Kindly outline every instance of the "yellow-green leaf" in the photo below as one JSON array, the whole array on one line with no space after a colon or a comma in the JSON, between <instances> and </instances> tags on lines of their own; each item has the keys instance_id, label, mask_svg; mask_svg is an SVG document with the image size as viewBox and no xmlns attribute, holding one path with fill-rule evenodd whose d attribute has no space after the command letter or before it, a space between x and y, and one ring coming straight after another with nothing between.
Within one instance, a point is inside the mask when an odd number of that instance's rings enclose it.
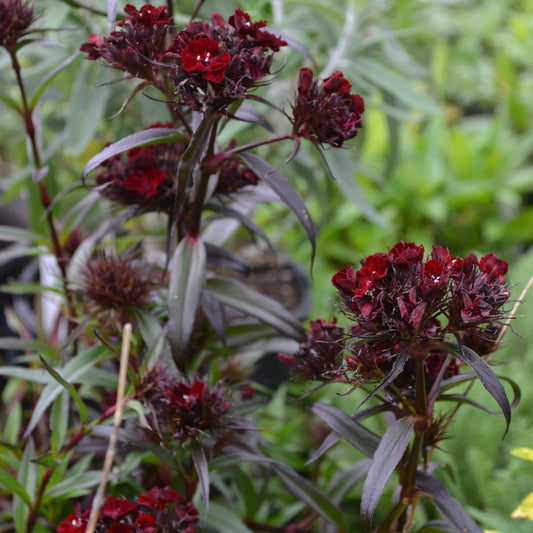
<instances>
[{"instance_id":1,"label":"yellow-green leaf","mask_svg":"<svg viewBox=\"0 0 533 533\"><path fill-rule=\"evenodd\" d=\"M533 492L531 492L520 504L513 512L511 515L512 518L519 519L527 518L533 521Z\"/></svg>"},{"instance_id":2,"label":"yellow-green leaf","mask_svg":"<svg viewBox=\"0 0 533 533\"><path fill-rule=\"evenodd\" d=\"M514 456L523 459L528 460L533 462L533 450L532 448L524 447L520 447L512 450L511 453Z\"/></svg>"}]
</instances>

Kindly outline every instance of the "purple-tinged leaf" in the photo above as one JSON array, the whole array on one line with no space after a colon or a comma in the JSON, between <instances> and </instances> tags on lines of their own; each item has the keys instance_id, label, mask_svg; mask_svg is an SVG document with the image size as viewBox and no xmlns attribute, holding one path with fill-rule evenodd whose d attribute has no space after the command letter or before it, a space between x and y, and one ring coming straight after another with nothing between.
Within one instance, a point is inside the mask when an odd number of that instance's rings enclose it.
<instances>
[{"instance_id":1,"label":"purple-tinged leaf","mask_svg":"<svg viewBox=\"0 0 533 533\"><path fill-rule=\"evenodd\" d=\"M365 403L377 393L385 388L397 378L402 372L409 357L409 353L405 351L398 356L394 362L391 370L384 380L365 397L358 405L356 410Z\"/></svg>"},{"instance_id":2,"label":"purple-tinged leaf","mask_svg":"<svg viewBox=\"0 0 533 533\"><path fill-rule=\"evenodd\" d=\"M237 111L233 116L235 118L242 121L257 124L262 126L270 132L274 132L274 129L270 123L262 113L249 104L243 102Z\"/></svg>"},{"instance_id":3,"label":"purple-tinged leaf","mask_svg":"<svg viewBox=\"0 0 533 533\"><path fill-rule=\"evenodd\" d=\"M206 253L204 244L199 238L187 236L179 244L171 261L168 300L168 333L173 357L178 369L183 370L187 367L186 350L193 328L205 282Z\"/></svg>"},{"instance_id":4,"label":"purple-tinged leaf","mask_svg":"<svg viewBox=\"0 0 533 533\"><path fill-rule=\"evenodd\" d=\"M320 446L306 462L306 465L310 464L315 461L325 453L329 449L336 444L342 437L339 433L334 430L324 439ZM388 408L384 405L376 405L378 406L373 406L360 411L350 417L354 421L358 422L378 412L382 412ZM380 437L376 433L377 441L373 447L371 452L367 456L371 458L379 441ZM370 447L368 451L370 452Z\"/></svg>"},{"instance_id":5,"label":"purple-tinged leaf","mask_svg":"<svg viewBox=\"0 0 533 533\"><path fill-rule=\"evenodd\" d=\"M511 416L511 407L504 388L498 377L486 361L479 356L475 351L465 346L460 346L449 343L444 343L447 351L458 358L469 366L476 374L479 378L482 384L496 401L501 409L506 421L506 429L504 435L508 432Z\"/></svg>"},{"instance_id":6,"label":"purple-tinged leaf","mask_svg":"<svg viewBox=\"0 0 533 533\"><path fill-rule=\"evenodd\" d=\"M498 413L495 412L482 404L472 399L465 395L461 394L446 394L439 396L438 400L445 401L451 401L457 404L467 404L473 406L482 410L490 414L491 415L496 416Z\"/></svg>"},{"instance_id":7,"label":"purple-tinged leaf","mask_svg":"<svg viewBox=\"0 0 533 533\"><path fill-rule=\"evenodd\" d=\"M218 300L223 304L238 310L267 324L287 336L303 342L306 337L305 332L300 322L293 314L288 311L277 301L269 297L255 291L239 281L229 278L220 277L208 279L206 283L206 289Z\"/></svg>"},{"instance_id":8,"label":"purple-tinged leaf","mask_svg":"<svg viewBox=\"0 0 533 533\"><path fill-rule=\"evenodd\" d=\"M89 160L82 173L82 180L84 181L88 174L112 156L143 145L158 144L177 142L187 142L188 138L181 130L170 128L151 128L149 129L140 131L130 135L108 146Z\"/></svg>"},{"instance_id":9,"label":"purple-tinged leaf","mask_svg":"<svg viewBox=\"0 0 533 533\"><path fill-rule=\"evenodd\" d=\"M226 319L224 306L213 296L205 290L202 295L201 305L202 311L219 339L225 344L226 342Z\"/></svg>"},{"instance_id":10,"label":"purple-tinged leaf","mask_svg":"<svg viewBox=\"0 0 533 533\"><path fill-rule=\"evenodd\" d=\"M262 238L272 251L274 251L272 244L264 232L250 219L240 211L218 203L213 203L209 202L204 206L222 215L236 219L253 234L254 234Z\"/></svg>"},{"instance_id":11,"label":"purple-tinged leaf","mask_svg":"<svg viewBox=\"0 0 533 533\"><path fill-rule=\"evenodd\" d=\"M312 412L321 418L340 436L346 439L349 443L368 457L372 457L379 445L380 441L380 437L357 422L343 411L331 405L320 403L315 403L311 408Z\"/></svg>"},{"instance_id":12,"label":"purple-tinged leaf","mask_svg":"<svg viewBox=\"0 0 533 533\"><path fill-rule=\"evenodd\" d=\"M459 502L451 496L445 486L437 477L422 471L418 471L416 477L416 486L431 497L434 504L444 519L452 528L453 533L483 533L483 531L466 512Z\"/></svg>"},{"instance_id":13,"label":"purple-tinged leaf","mask_svg":"<svg viewBox=\"0 0 533 533\"><path fill-rule=\"evenodd\" d=\"M209 508L209 490L210 486L209 473L206 457L203 448L197 443L191 447L191 453L193 461L200 483L205 509L205 515L207 515Z\"/></svg>"},{"instance_id":14,"label":"purple-tinged leaf","mask_svg":"<svg viewBox=\"0 0 533 533\"><path fill-rule=\"evenodd\" d=\"M317 66L316 62L313 56L309 50L302 44L286 34L276 29L269 27L269 32L286 41L288 46L294 50L298 52L311 61L315 67Z\"/></svg>"},{"instance_id":15,"label":"purple-tinged leaf","mask_svg":"<svg viewBox=\"0 0 533 533\"><path fill-rule=\"evenodd\" d=\"M108 29L108 33L111 33L113 31L116 19L117 12L117 8L118 0L108 0L107 3L107 9Z\"/></svg>"},{"instance_id":16,"label":"purple-tinged leaf","mask_svg":"<svg viewBox=\"0 0 533 533\"><path fill-rule=\"evenodd\" d=\"M108 120L113 119L119 116L138 92L142 91L142 89L151 84L146 81L142 81L135 86L129 93L118 111L112 115L105 118Z\"/></svg>"},{"instance_id":17,"label":"purple-tinged leaf","mask_svg":"<svg viewBox=\"0 0 533 533\"><path fill-rule=\"evenodd\" d=\"M207 255L207 261L216 266L229 269L246 275L250 270L248 264L240 257L225 249L210 243L205 243Z\"/></svg>"},{"instance_id":18,"label":"purple-tinged leaf","mask_svg":"<svg viewBox=\"0 0 533 533\"><path fill-rule=\"evenodd\" d=\"M327 489L327 494L334 504L340 505L347 493L357 485L367 474L371 464L371 459L364 459L359 461L347 469L339 471L334 475Z\"/></svg>"},{"instance_id":19,"label":"purple-tinged leaf","mask_svg":"<svg viewBox=\"0 0 533 533\"><path fill-rule=\"evenodd\" d=\"M365 523L370 524L376 507L381 497L387 483L407 448L412 434L414 430L414 417L409 416L394 421L389 427L383 436L374 454L370 468L364 484L361 502L361 517Z\"/></svg>"},{"instance_id":20,"label":"purple-tinged leaf","mask_svg":"<svg viewBox=\"0 0 533 533\"><path fill-rule=\"evenodd\" d=\"M295 214L304 228L306 232L312 247L312 254L311 263L313 263L316 245L316 226L310 215L304 202L288 181L280 174L278 170L263 159L256 155L251 153L245 153L240 155L245 164L265 182L269 185L272 189L280 198Z\"/></svg>"},{"instance_id":21,"label":"purple-tinged leaf","mask_svg":"<svg viewBox=\"0 0 533 533\"><path fill-rule=\"evenodd\" d=\"M335 525L342 531L346 530L343 516L338 507L331 502L332 501L306 479L302 477L290 467L264 455L248 446L244 445L240 446L229 446L225 448L223 453L211 462L212 467L226 467L230 465L241 464L245 462L262 464L271 468L278 476L291 492L308 505L324 518Z\"/></svg>"}]
</instances>

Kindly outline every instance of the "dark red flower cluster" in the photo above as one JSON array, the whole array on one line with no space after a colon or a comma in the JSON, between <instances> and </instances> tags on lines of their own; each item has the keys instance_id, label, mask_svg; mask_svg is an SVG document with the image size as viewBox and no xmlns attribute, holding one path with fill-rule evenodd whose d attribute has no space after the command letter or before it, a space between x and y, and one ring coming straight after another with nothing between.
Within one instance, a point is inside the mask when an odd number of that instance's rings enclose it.
<instances>
[{"instance_id":1,"label":"dark red flower cluster","mask_svg":"<svg viewBox=\"0 0 533 533\"><path fill-rule=\"evenodd\" d=\"M301 68L299 76L297 100L293 106L293 116L292 121L294 134L307 139L316 145L327 144L336 147L341 147L345 141L356 136L362 125L362 115L364 111L364 99L359 95L350 93L351 85L344 77L342 72L336 71L329 77L321 82L313 78L313 71L308 68Z\"/></svg>"},{"instance_id":2,"label":"dark red flower cluster","mask_svg":"<svg viewBox=\"0 0 533 533\"><path fill-rule=\"evenodd\" d=\"M300 377L304 379L322 381L335 379L341 365L341 355L345 347L346 336L343 328L336 325L336 320L329 322L319 319L310 322L310 331L307 331L308 341L300 345L298 351L292 355L281 354L277 355L281 362L286 365Z\"/></svg>"},{"instance_id":3,"label":"dark red flower cluster","mask_svg":"<svg viewBox=\"0 0 533 533\"><path fill-rule=\"evenodd\" d=\"M84 284L80 292L89 313L101 319L106 319L115 314L124 321L130 317L132 309L142 309L148 301L151 288L151 281L138 262L134 261L130 253L119 256L109 256L100 254L89 260L83 271L84 279Z\"/></svg>"},{"instance_id":4,"label":"dark red flower cluster","mask_svg":"<svg viewBox=\"0 0 533 533\"><path fill-rule=\"evenodd\" d=\"M164 379L150 387L146 387L143 393L144 399L152 407L152 411L157 418L152 425L153 429L158 432L159 440L186 442L192 440L198 440L202 435L224 426L230 406L221 384L211 387L201 380L184 380L169 386Z\"/></svg>"},{"instance_id":5,"label":"dark red flower cluster","mask_svg":"<svg viewBox=\"0 0 533 533\"><path fill-rule=\"evenodd\" d=\"M368 343L391 355L400 350L411 349L413 345L444 339L449 334L465 343L469 339L468 331L475 329L478 335L502 319L502 306L511 296L505 282L507 263L490 253L479 260L473 253L463 259L451 256L448 250L440 246L434 246L428 259L423 261L424 247L402 241L392 248L390 252L371 255L361 261L362 267L355 272L352 265L341 269L331 280L342 300L344 312L356 321L360 336L368 338ZM383 342L388 346L383 349Z\"/></svg>"},{"instance_id":6,"label":"dark red flower cluster","mask_svg":"<svg viewBox=\"0 0 533 533\"><path fill-rule=\"evenodd\" d=\"M137 205L148 210L169 210L173 204L174 198L173 181L171 177L175 175L181 155L185 152L186 145L181 143L151 145L130 149L127 153L125 159L119 154L107 160L101 165L106 169L98 173L96 180L97 184L103 186L99 189L101 194L115 201L128 205ZM171 123L155 123L148 128L168 128L172 127Z\"/></svg>"},{"instance_id":7,"label":"dark red flower cluster","mask_svg":"<svg viewBox=\"0 0 533 533\"><path fill-rule=\"evenodd\" d=\"M255 185L259 182L259 177L251 170L243 164L231 158L225 158L221 164L219 170L218 182L214 191L214 194L218 194L227 195L233 193L246 186Z\"/></svg>"},{"instance_id":8,"label":"dark red flower cluster","mask_svg":"<svg viewBox=\"0 0 533 533\"><path fill-rule=\"evenodd\" d=\"M243 98L247 90L255 86L262 79L269 74L274 53L287 43L264 29L266 21L252 22L249 15L239 8L226 22L220 14L216 13L211 16L211 25L206 22L193 22L177 34L172 45L166 55L167 60L173 61L175 70L171 77L175 86L177 96L190 108L199 111L210 109L221 109L232 102Z\"/></svg>"},{"instance_id":9,"label":"dark red flower cluster","mask_svg":"<svg viewBox=\"0 0 533 533\"><path fill-rule=\"evenodd\" d=\"M13 52L17 43L25 34L27 29L33 21L33 9L30 4L19 0L0 0L0 46L6 48L9 52Z\"/></svg>"},{"instance_id":10,"label":"dark red flower cluster","mask_svg":"<svg viewBox=\"0 0 533 533\"><path fill-rule=\"evenodd\" d=\"M96 528L94 533L193 533L197 530L195 526L199 520L199 513L192 503L169 487L161 488L155 487L148 492L139 496L138 503L131 502L123 498L107 497L101 508ZM58 526L57 533L85 533L90 513L90 508L82 513L78 503L74 513L68 516Z\"/></svg>"},{"instance_id":11,"label":"dark red flower cluster","mask_svg":"<svg viewBox=\"0 0 533 533\"><path fill-rule=\"evenodd\" d=\"M170 19L165 6L155 7L149 4L142 6L140 10L129 4L124 9L127 15L124 19L116 23L120 30L112 31L109 35L99 36L91 34L88 42L81 45L80 50L88 54L87 58L93 60L101 58L107 62L110 66L128 73L132 76L154 82L157 78L157 64L161 61L169 43Z\"/></svg>"}]
</instances>

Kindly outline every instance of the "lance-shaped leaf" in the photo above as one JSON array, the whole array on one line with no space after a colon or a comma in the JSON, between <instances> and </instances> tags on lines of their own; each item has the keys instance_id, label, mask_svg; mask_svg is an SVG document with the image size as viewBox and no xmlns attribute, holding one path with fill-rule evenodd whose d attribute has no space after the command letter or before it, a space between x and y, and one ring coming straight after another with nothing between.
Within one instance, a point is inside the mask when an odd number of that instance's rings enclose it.
<instances>
[{"instance_id":1,"label":"lance-shaped leaf","mask_svg":"<svg viewBox=\"0 0 533 533\"><path fill-rule=\"evenodd\" d=\"M379 445L380 441L380 436L369 430L348 415L343 411L331 405L320 403L316 403L312 406L311 411L322 419L340 436L346 439L349 443L368 457L372 457Z\"/></svg>"},{"instance_id":2,"label":"lance-shaped leaf","mask_svg":"<svg viewBox=\"0 0 533 533\"><path fill-rule=\"evenodd\" d=\"M86 178L89 173L111 157L115 155L134 148L145 145L178 142L186 142L188 137L179 130L171 128L150 128L152 129L143 130L130 135L108 146L89 160L82 173L82 181Z\"/></svg>"},{"instance_id":3,"label":"lance-shaped leaf","mask_svg":"<svg viewBox=\"0 0 533 533\"><path fill-rule=\"evenodd\" d=\"M381 497L387 483L408 446L412 434L414 429L414 417L410 416L395 420L389 427L383 436L374 454L370 468L364 484L361 502L361 517L365 523L370 524L377 504Z\"/></svg>"},{"instance_id":4,"label":"lance-shaped leaf","mask_svg":"<svg viewBox=\"0 0 533 533\"><path fill-rule=\"evenodd\" d=\"M79 354L68 362L62 369L55 369L64 381L69 383L73 383L84 375L89 369L110 355L105 346L95 346ZM47 409L63 389L63 385L56 382L51 382L44 388L38 401L34 408L28 425L24 434L24 438L30 435L41 417Z\"/></svg>"},{"instance_id":5,"label":"lance-shaped leaf","mask_svg":"<svg viewBox=\"0 0 533 533\"><path fill-rule=\"evenodd\" d=\"M180 370L184 369L187 363L184 358L185 350L191 335L205 282L206 253L204 244L199 238L187 236L179 244L173 256L170 268L170 277L168 299L168 325L169 339L175 363Z\"/></svg>"},{"instance_id":6,"label":"lance-shaped leaf","mask_svg":"<svg viewBox=\"0 0 533 533\"><path fill-rule=\"evenodd\" d=\"M504 388L498 377L486 361L471 349L465 346L460 346L450 343L445 343L445 349L450 353L456 356L469 366L476 374L479 378L482 384L497 402L501 409L506 421L506 428L504 437L509 427L511 416L511 407Z\"/></svg>"},{"instance_id":7,"label":"lance-shaped leaf","mask_svg":"<svg viewBox=\"0 0 533 533\"><path fill-rule=\"evenodd\" d=\"M241 446L230 446L226 447L223 454L219 456L210 463L212 467L225 467L246 462L262 464L273 469L289 490L324 518L338 527L341 531L345 531L344 518L338 507L331 502L331 500L312 484L288 466L273 459L265 456L248 446L243 445Z\"/></svg>"},{"instance_id":8,"label":"lance-shaped leaf","mask_svg":"<svg viewBox=\"0 0 533 533\"><path fill-rule=\"evenodd\" d=\"M198 444L194 444L191 449L191 453L195 469L197 473L204 501L205 511L205 515L207 516L209 509L209 490L210 486L209 473L206 457L203 448Z\"/></svg>"},{"instance_id":9,"label":"lance-shaped leaf","mask_svg":"<svg viewBox=\"0 0 533 533\"><path fill-rule=\"evenodd\" d=\"M250 153L246 153L239 155L245 164L265 182L295 214L305 230L312 246L312 263L315 255L316 231L316 226L309 213L302 198L298 194L292 186L280 173L276 168L257 155Z\"/></svg>"},{"instance_id":10,"label":"lance-shaped leaf","mask_svg":"<svg viewBox=\"0 0 533 533\"><path fill-rule=\"evenodd\" d=\"M345 470L342 470L336 473L328 486L327 493L335 504L340 505L346 494L362 480L366 476L371 465L371 459L363 459Z\"/></svg>"},{"instance_id":11,"label":"lance-shaped leaf","mask_svg":"<svg viewBox=\"0 0 533 533\"><path fill-rule=\"evenodd\" d=\"M421 490L431 496L433 502L445 521L452 527L454 532L461 533L483 533L483 531L466 512L456 499L451 496L443 483L436 477L426 472L418 471L416 477L416 486Z\"/></svg>"},{"instance_id":12,"label":"lance-shaped leaf","mask_svg":"<svg viewBox=\"0 0 533 533\"><path fill-rule=\"evenodd\" d=\"M50 365L47 362L41 355L40 358L41 362L48 373L61 385L67 390L73 399L77 406L80 418L80 423L83 425L87 423L88 419L88 412L86 407L84 403L79 396L77 391L73 385L64 380L62 376Z\"/></svg>"},{"instance_id":13,"label":"lance-shaped leaf","mask_svg":"<svg viewBox=\"0 0 533 533\"><path fill-rule=\"evenodd\" d=\"M238 281L230 278L219 277L207 280L206 287L221 303L254 317L271 326L283 334L303 342L306 338L305 331L297 318L283 307L279 302L257 292Z\"/></svg>"}]
</instances>

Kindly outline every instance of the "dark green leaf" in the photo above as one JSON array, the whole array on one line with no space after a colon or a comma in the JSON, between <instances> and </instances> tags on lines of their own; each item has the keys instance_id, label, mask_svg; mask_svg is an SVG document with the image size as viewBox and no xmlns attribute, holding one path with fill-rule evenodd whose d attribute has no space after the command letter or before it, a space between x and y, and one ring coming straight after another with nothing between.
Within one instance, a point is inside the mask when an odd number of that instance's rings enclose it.
<instances>
[{"instance_id":1,"label":"dark green leaf","mask_svg":"<svg viewBox=\"0 0 533 533\"><path fill-rule=\"evenodd\" d=\"M363 426L341 410L331 405L320 403L315 403L310 410L324 420L337 434L346 439L349 443L368 457L372 457L376 451L380 442L380 437Z\"/></svg>"},{"instance_id":2,"label":"dark green leaf","mask_svg":"<svg viewBox=\"0 0 533 533\"><path fill-rule=\"evenodd\" d=\"M254 317L271 326L283 334L300 341L305 341L305 332L298 319L283 307L279 302L257 292L238 281L233 279L220 277L207 280L206 285L206 289L213 294L215 298L225 305L234 308Z\"/></svg>"},{"instance_id":3,"label":"dark green leaf","mask_svg":"<svg viewBox=\"0 0 533 533\"><path fill-rule=\"evenodd\" d=\"M250 153L245 153L240 155L245 164L272 188L272 189L280 198L295 214L304 228L306 232L312 247L312 263L315 255L316 233L316 227L302 199L287 180L282 176L276 168L257 155Z\"/></svg>"},{"instance_id":4,"label":"dark green leaf","mask_svg":"<svg viewBox=\"0 0 533 533\"><path fill-rule=\"evenodd\" d=\"M29 507L31 506L31 501L29 495L21 484L5 470L0 469L0 486L4 489L8 491L8 493L15 494Z\"/></svg>"},{"instance_id":5,"label":"dark green leaf","mask_svg":"<svg viewBox=\"0 0 533 533\"><path fill-rule=\"evenodd\" d=\"M189 339L192 332L205 282L205 275L206 253L204 244L200 239L187 236L179 244L174 254L170 267L170 277L168 299L168 325L169 339L174 359L179 369L183 370L188 362L183 359Z\"/></svg>"},{"instance_id":6,"label":"dark green leaf","mask_svg":"<svg viewBox=\"0 0 533 533\"><path fill-rule=\"evenodd\" d=\"M53 80L57 74L58 74L63 70L81 53L78 49L77 51L67 58L57 66L42 79L37 86L30 100L29 104L31 109L34 109L38 102L41 96L44 91Z\"/></svg>"},{"instance_id":7,"label":"dark green leaf","mask_svg":"<svg viewBox=\"0 0 533 533\"><path fill-rule=\"evenodd\" d=\"M509 427L511 416L511 408L504 388L497 376L487 362L471 349L465 346L460 346L449 343L446 343L446 347L449 352L456 356L469 366L476 374L483 385L496 401L501 409L506 421L506 428L504 437Z\"/></svg>"},{"instance_id":8,"label":"dark green leaf","mask_svg":"<svg viewBox=\"0 0 533 533\"><path fill-rule=\"evenodd\" d=\"M376 507L381 497L387 483L408 446L412 434L414 430L414 417L410 416L395 420L389 427L383 436L374 454L372 461L363 489L361 501L361 515L364 522L370 524Z\"/></svg>"},{"instance_id":9,"label":"dark green leaf","mask_svg":"<svg viewBox=\"0 0 533 533\"><path fill-rule=\"evenodd\" d=\"M213 526L218 533L253 533L245 525L235 512L230 509L227 505L223 505L213 502L210 507L210 512L208 516L208 525ZM199 531L202 531L201 526Z\"/></svg>"},{"instance_id":10,"label":"dark green leaf","mask_svg":"<svg viewBox=\"0 0 533 533\"><path fill-rule=\"evenodd\" d=\"M82 401L73 385L64 380L62 376L52 367L48 364L46 360L41 356L40 357L41 362L49 374L60 384L67 390L76 404L79 413L81 426L82 425L86 424L88 420L88 414L87 409L83 401Z\"/></svg>"},{"instance_id":11,"label":"dark green leaf","mask_svg":"<svg viewBox=\"0 0 533 533\"><path fill-rule=\"evenodd\" d=\"M418 471L416 478L416 486L431 497L435 505L444 519L453 529L453 533L484 533L481 529L466 512L457 500L452 497L442 482L434 476L426 472Z\"/></svg>"},{"instance_id":12,"label":"dark green leaf","mask_svg":"<svg viewBox=\"0 0 533 533\"><path fill-rule=\"evenodd\" d=\"M356 166L349 151L347 150L331 150L320 152L343 194L358 207L363 215L371 221L383 227L387 225L385 221L374 207L367 201L356 180Z\"/></svg>"}]
</instances>

